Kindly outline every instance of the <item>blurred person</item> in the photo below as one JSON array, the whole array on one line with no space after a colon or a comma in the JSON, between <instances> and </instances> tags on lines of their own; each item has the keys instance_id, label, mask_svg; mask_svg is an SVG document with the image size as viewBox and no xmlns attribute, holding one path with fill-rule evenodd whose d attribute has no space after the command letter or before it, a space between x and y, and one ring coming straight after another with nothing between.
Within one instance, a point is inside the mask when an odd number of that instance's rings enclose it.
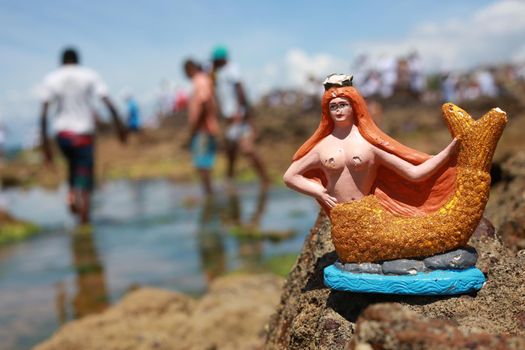
<instances>
[{"instance_id":1,"label":"blurred person","mask_svg":"<svg viewBox=\"0 0 525 350\"><path fill-rule=\"evenodd\" d=\"M287 90L288 91L283 91L282 101L285 106L295 106L297 102L297 95L295 91L291 91Z\"/></svg>"},{"instance_id":2,"label":"blurred person","mask_svg":"<svg viewBox=\"0 0 525 350\"><path fill-rule=\"evenodd\" d=\"M174 107L174 112L178 112L182 111L187 108L189 99L187 94L185 90L181 88L179 88L176 92L175 96Z\"/></svg>"},{"instance_id":3,"label":"blurred person","mask_svg":"<svg viewBox=\"0 0 525 350\"><path fill-rule=\"evenodd\" d=\"M525 80L525 63L521 63L521 64L516 65L515 70L516 77L519 81L524 82Z\"/></svg>"},{"instance_id":4,"label":"blurred person","mask_svg":"<svg viewBox=\"0 0 525 350\"><path fill-rule=\"evenodd\" d=\"M409 63L407 59L402 58L397 61L397 66L396 71L397 79L395 85L395 89L397 93L403 93L411 91L411 85L410 87L411 80Z\"/></svg>"},{"instance_id":5,"label":"blurred person","mask_svg":"<svg viewBox=\"0 0 525 350\"><path fill-rule=\"evenodd\" d=\"M138 104L136 100L131 93L125 95L126 106L127 108L127 126L129 131L136 133L140 131L141 124L140 119L140 114Z\"/></svg>"},{"instance_id":6,"label":"blurred person","mask_svg":"<svg viewBox=\"0 0 525 350\"><path fill-rule=\"evenodd\" d=\"M408 55L408 64L410 75L410 86L411 90L415 97L416 97L420 100L422 96L425 89L425 77L423 73L423 64L421 59L417 51L415 51Z\"/></svg>"},{"instance_id":7,"label":"blurred person","mask_svg":"<svg viewBox=\"0 0 525 350\"><path fill-rule=\"evenodd\" d=\"M371 69L366 77L361 77L361 85L359 88L359 90L365 99L370 113L374 121L378 125L382 125L382 115L383 109L381 104L379 101L381 85L381 77L379 73L375 70Z\"/></svg>"},{"instance_id":8,"label":"blurred person","mask_svg":"<svg viewBox=\"0 0 525 350\"><path fill-rule=\"evenodd\" d=\"M381 77L379 73L375 70L371 70L367 76L362 82L360 88L359 88L362 94L365 98L378 97L380 93L381 85Z\"/></svg>"},{"instance_id":9,"label":"blurred person","mask_svg":"<svg viewBox=\"0 0 525 350\"><path fill-rule=\"evenodd\" d=\"M470 75L467 75L462 77L459 81L458 86L458 96L460 101L470 101L478 99L481 95L480 87L476 79Z\"/></svg>"},{"instance_id":10,"label":"blurred person","mask_svg":"<svg viewBox=\"0 0 525 350\"><path fill-rule=\"evenodd\" d=\"M494 73L494 77L495 83L498 89L498 94L500 95L513 96L518 99L520 99L519 94L520 96L519 81L517 75L516 66L513 64L506 64Z\"/></svg>"},{"instance_id":11,"label":"blurred person","mask_svg":"<svg viewBox=\"0 0 525 350\"><path fill-rule=\"evenodd\" d=\"M385 54L381 56L378 62L378 70L381 76L381 82L380 93L383 98L388 98L392 96L394 92L394 87L396 83L397 79L397 62L395 58L391 56Z\"/></svg>"},{"instance_id":12,"label":"blurred person","mask_svg":"<svg viewBox=\"0 0 525 350\"><path fill-rule=\"evenodd\" d=\"M0 165L3 163L5 155L5 145L6 141L7 129L4 124L2 120L2 116L0 113ZM1 187L1 183L0 185Z\"/></svg>"},{"instance_id":13,"label":"blurred person","mask_svg":"<svg viewBox=\"0 0 525 350\"><path fill-rule=\"evenodd\" d=\"M260 180L264 188L269 185L269 179L265 167L260 157L257 152L255 143L256 133L246 95L237 66L229 60L229 54L225 47L220 46L213 49L212 54L212 74L214 78L219 105L222 116L227 120L227 126L225 134L226 144L227 166L227 178L229 183L233 183L235 169L235 165L239 152L249 159Z\"/></svg>"},{"instance_id":14,"label":"blurred person","mask_svg":"<svg viewBox=\"0 0 525 350\"><path fill-rule=\"evenodd\" d=\"M44 80L41 113L41 135L42 149L46 165L53 166L53 155L51 145L47 135L47 131L49 108L53 105L57 105L57 114L54 119L53 128L58 145L67 161L69 174L68 178L69 188L67 200L70 209L73 214L78 215L80 224L88 224L90 220L90 211L91 195L94 185L94 144L95 122L93 116L92 101L94 96L99 97L109 110L121 142L125 143L127 135L126 131L113 104L109 98L108 87L94 70L81 66L77 51L71 48L66 48L62 54L61 66L46 76Z\"/></svg>"},{"instance_id":15,"label":"blurred person","mask_svg":"<svg viewBox=\"0 0 525 350\"><path fill-rule=\"evenodd\" d=\"M444 102L451 102L456 103L458 100L458 91L459 77L454 73L450 72L448 73L444 73L442 77L441 84L441 89Z\"/></svg>"},{"instance_id":16,"label":"blurred person","mask_svg":"<svg viewBox=\"0 0 525 350\"><path fill-rule=\"evenodd\" d=\"M505 80L507 81L514 82L518 79L517 72L517 67L513 64L506 64L499 72L500 81L501 80Z\"/></svg>"},{"instance_id":17,"label":"blurred person","mask_svg":"<svg viewBox=\"0 0 525 350\"><path fill-rule=\"evenodd\" d=\"M354 81L356 86L361 90L362 87L366 82L373 68L369 59L368 55L364 54L359 54L352 65L351 71L354 72ZM322 92L321 95L322 97Z\"/></svg>"},{"instance_id":18,"label":"blurred person","mask_svg":"<svg viewBox=\"0 0 525 350\"><path fill-rule=\"evenodd\" d=\"M3 164L5 155L5 149L4 151L5 143L6 129L2 121L2 116L0 113L0 168ZM7 200L4 196L3 191L3 182L1 176L0 178L0 215L7 212Z\"/></svg>"},{"instance_id":19,"label":"blurred person","mask_svg":"<svg viewBox=\"0 0 525 350\"><path fill-rule=\"evenodd\" d=\"M381 125L382 123L382 113L383 109L379 100L382 82L380 73L374 69L370 61L367 56L363 55L358 59L354 65L359 71L358 76L359 85L355 84L366 101L370 113L376 124Z\"/></svg>"},{"instance_id":20,"label":"blurred person","mask_svg":"<svg viewBox=\"0 0 525 350\"><path fill-rule=\"evenodd\" d=\"M22 148L29 149L33 150L38 148L42 145L40 127L37 125L30 127L29 131L25 134L23 139L22 142Z\"/></svg>"},{"instance_id":21,"label":"blurred person","mask_svg":"<svg viewBox=\"0 0 525 350\"><path fill-rule=\"evenodd\" d=\"M219 132L217 116L217 110L212 79L208 74L204 72L198 63L188 58L184 64L184 70L186 75L192 81L193 89L189 102L188 109L188 118L190 130L190 146L193 158L193 164L199 174L205 194L208 196L213 193L211 178L211 171L215 163L217 146L216 142L216 138Z\"/></svg>"},{"instance_id":22,"label":"blurred person","mask_svg":"<svg viewBox=\"0 0 525 350\"><path fill-rule=\"evenodd\" d=\"M164 119L168 117L173 113L174 101L173 85L168 79L163 79L160 84L160 88L158 94L158 116L160 120Z\"/></svg>"},{"instance_id":23,"label":"blurred person","mask_svg":"<svg viewBox=\"0 0 525 350\"><path fill-rule=\"evenodd\" d=\"M308 74L306 82L303 87L304 98L303 101L303 111L307 111L311 110L317 106L320 102L320 97L322 96L322 92L319 87L321 85L319 80L312 74Z\"/></svg>"},{"instance_id":24,"label":"blurred person","mask_svg":"<svg viewBox=\"0 0 525 350\"><path fill-rule=\"evenodd\" d=\"M525 63L522 62L521 64L516 64L514 70L518 89L518 93L521 97L525 92Z\"/></svg>"},{"instance_id":25,"label":"blurred person","mask_svg":"<svg viewBox=\"0 0 525 350\"><path fill-rule=\"evenodd\" d=\"M477 84L479 88L480 95L487 97L496 97L498 94L498 88L495 81L492 71L488 69L482 69L475 73L475 79Z\"/></svg>"}]
</instances>

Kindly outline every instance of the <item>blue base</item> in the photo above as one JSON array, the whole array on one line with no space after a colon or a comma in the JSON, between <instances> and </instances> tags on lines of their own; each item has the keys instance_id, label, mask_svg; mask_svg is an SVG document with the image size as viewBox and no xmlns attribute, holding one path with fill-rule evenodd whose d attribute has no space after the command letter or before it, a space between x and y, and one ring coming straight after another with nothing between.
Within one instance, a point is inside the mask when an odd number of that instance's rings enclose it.
<instances>
[{"instance_id":1,"label":"blue base","mask_svg":"<svg viewBox=\"0 0 525 350\"><path fill-rule=\"evenodd\" d=\"M469 293L480 290L486 280L482 272L478 269L474 267L463 270L437 270L430 272L421 272L414 275L398 275L400 276L361 273L354 273L341 270L333 265L324 268L324 284L328 287L336 290L356 292L409 295L449 295Z\"/></svg>"}]
</instances>

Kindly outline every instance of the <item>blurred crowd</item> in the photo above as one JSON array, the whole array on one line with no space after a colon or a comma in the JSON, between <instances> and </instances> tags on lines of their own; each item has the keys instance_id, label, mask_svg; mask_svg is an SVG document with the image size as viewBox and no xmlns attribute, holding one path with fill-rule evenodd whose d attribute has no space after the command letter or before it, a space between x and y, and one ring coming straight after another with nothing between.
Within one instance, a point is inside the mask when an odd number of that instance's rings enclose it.
<instances>
[{"instance_id":1,"label":"blurred crowd","mask_svg":"<svg viewBox=\"0 0 525 350\"><path fill-rule=\"evenodd\" d=\"M480 98L495 98L507 95L512 95L525 88L525 63L520 64L508 64L478 67L474 69L462 72L446 72L441 74L440 79L440 89L442 101L460 102L476 100Z\"/></svg>"},{"instance_id":2,"label":"blurred crowd","mask_svg":"<svg viewBox=\"0 0 525 350\"><path fill-rule=\"evenodd\" d=\"M443 102L461 103L467 101L473 101L484 98L496 98L510 95L515 96L525 93L525 62L519 63L504 63L480 66L468 69L446 70L435 72L426 71L424 59L415 51L400 57L385 54L375 58L364 54L357 57L348 71L354 76L353 83L369 101L389 102L394 101L411 103L416 102L430 103ZM322 91L321 82L324 77L309 74L300 89L276 89L263 96L261 101L266 105L273 106L283 105L290 106L301 104L304 109L310 109L318 105Z\"/></svg>"},{"instance_id":3,"label":"blurred crowd","mask_svg":"<svg viewBox=\"0 0 525 350\"><path fill-rule=\"evenodd\" d=\"M495 98L507 94L511 94L515 86L525 85L525 62L520 64L500 64L480 66L464 70L444 71L429 73L424 70L425 65L420 55L414 51L405 56L397 58L387 55L382 55L376 61L366 55L362 55L357 58L353 66L354 82L365 97L387 100L401 95L410 96L417 100L427 102L444 101L457 103L475 100L481 98Z\"/></svg>"}]
</instances>

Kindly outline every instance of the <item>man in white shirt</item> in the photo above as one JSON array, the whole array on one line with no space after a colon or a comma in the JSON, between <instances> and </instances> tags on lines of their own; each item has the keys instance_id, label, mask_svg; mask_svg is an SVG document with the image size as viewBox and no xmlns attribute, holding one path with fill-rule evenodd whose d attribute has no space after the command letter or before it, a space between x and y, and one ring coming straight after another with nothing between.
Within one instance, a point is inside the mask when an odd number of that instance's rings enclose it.
<instances>
[{"instance_id":1,"label":"man in white shirt","mask_svg":"<svg viewBox=\"0 0 525 350\"><path fill-rule=\"evenodd\" d=\"M95 71L79 65L79 58L77 53L74 49L68 48L62 53L62 65L45 77L42 90L41 129L42 150L47 164L52 164L53 160L52 150L47 134L48 112L51 105L55 105L57 112L53 122L53 130L58 144L68 163L69 177L69 184L68 203L72 213L78 215L81 224L88 224L90 213L90 196L94 183L94 141L95 127L94 112L92 107L93 97L99 97L108 108L119 135L120 141L125 142L127 134L125 129L120 120L116 110L108 96L108 90L105 84Z\"/></svg>"},{"instance_id":2,"label":"man in white shirt","mask_svg":"<svg viewBox=\"0 0 525 350\"><path fill-rule=\"evenodd\" d=\"M221 114L227 121L227 126L225 134L226 143L227 167L227 178L233 182L235 168L235 164L239 151L248 158L264 186L268 185L269 181L265 168L255 148L255 131L246 96L243 86L241 82L239 70L235 64L229 61L227 49L223 47L217 47L212 51L213 71L217 96Z\"/></svg>"}]
</instances>

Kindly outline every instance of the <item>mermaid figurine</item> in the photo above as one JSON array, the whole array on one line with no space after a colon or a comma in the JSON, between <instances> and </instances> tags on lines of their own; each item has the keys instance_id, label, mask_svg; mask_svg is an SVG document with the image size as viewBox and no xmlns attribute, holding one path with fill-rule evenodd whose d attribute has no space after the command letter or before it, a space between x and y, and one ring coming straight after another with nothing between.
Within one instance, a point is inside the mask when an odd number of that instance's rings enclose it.
<instances>
[{"instance_id":1,"label":"mermaid figurine","mask_svg":"<svg viewBox=\"0 0 525 350\"><path fill-rule=\"evenodd\" d=\"M405 146L383 133L375 124L369 113L364 99L352 84L352 75L332 74L324 82L325 91L322 98L322 112L319 127L294 155L292 164L284 175L284 182L292 189L314 197L329 216L332 226L332 238L339 260L337 274L346 277L357 270L358 284L362 285L364 276L392 280L397 289L396 281L411 278L419 282L431 272L424 262L433 257L439 257L443 254L452 254L451 259L459 260L452 252L457 250L468 255L467 242L481 219L488 197L490 185L489 169L496 146L507 120L505 112L496 107L476 122L463 110L450 103L444 104L442 110L453 140L434 157ZM406 259L415 259L414 266L402 277L383 272L385 266L395 261L407 265ZM366 276L358 267L379 264L373 271L380 276ZM397 291L402 294L443 294L441 288L433 292L423 293L418 289ZM474 286L449 289L445 294L454 294L471 291ZM378 286L360 291L375 292L392 292L389 286L385 291ZM442 269L460 272L451 261ZM357 290L345 287L339 287L345 290ZM478 280L475 288L481 288ZM328 277L325 269L325 284Z\"/></svg>"}]
</instances>

